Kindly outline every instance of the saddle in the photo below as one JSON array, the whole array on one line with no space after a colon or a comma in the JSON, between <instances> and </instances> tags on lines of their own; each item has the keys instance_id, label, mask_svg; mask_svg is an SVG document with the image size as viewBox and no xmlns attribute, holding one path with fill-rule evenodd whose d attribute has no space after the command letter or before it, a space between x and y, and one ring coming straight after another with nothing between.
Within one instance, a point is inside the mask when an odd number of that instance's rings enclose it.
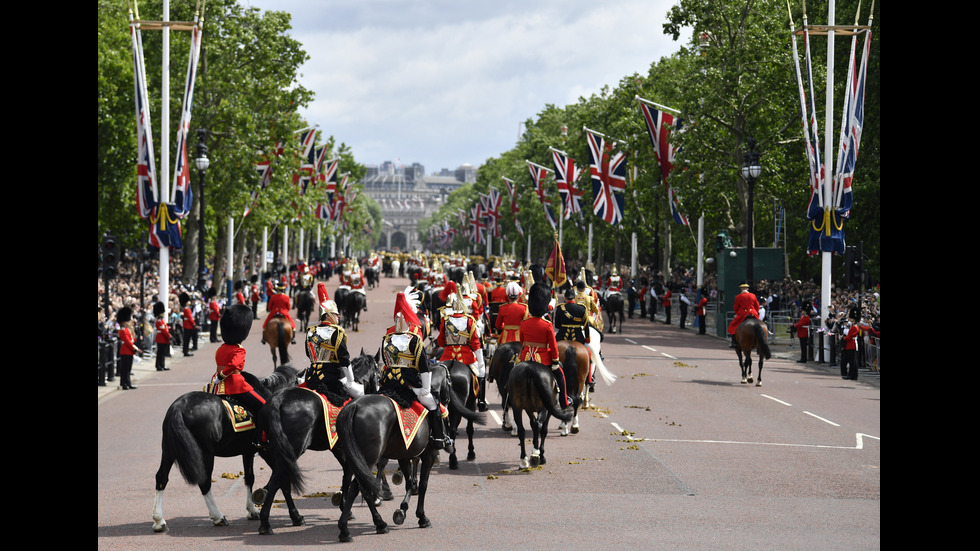
<instances>
[{"instance_id":1,"label":"saddle","mask_svg":"<svg viewBox=\"0 0 980 551\"><path fill-rule=\"evenodd\" d=\"M254 419L250 413L242 406L223 398L221 401L228 415L235 432L242 432L255 429L256 427Z\"/></svg>"},{"instance_id":2,"label":"saddle","mask_svg":"<svg viewBox=\"0 0 980 551\"><path fill-rule=\"evenodd\" d=\"M333 449L339 439L339 435L337 431L337 417L343 406L337 406L332 403L322 394L312 389L300 386L303 389L313 393L319 398L323 407L324 415L324 428L327 435L330 449ZM343 404L345 405L350 402L349 400Z\"/></svg>"},{"instance_id":3,"label":"saddle","mask_svg":"<svg viewBox=\"0 0 980 551\"><path fill-rule=\"evenodd\" d=\"M407 450L415 438L419 428L422 424L429 412L421 403L415 401L410 408L403 408L393 399L389 397L396 412L396 416L398 420L400 432L402 436Z\"/></svg>"}]
</instances>

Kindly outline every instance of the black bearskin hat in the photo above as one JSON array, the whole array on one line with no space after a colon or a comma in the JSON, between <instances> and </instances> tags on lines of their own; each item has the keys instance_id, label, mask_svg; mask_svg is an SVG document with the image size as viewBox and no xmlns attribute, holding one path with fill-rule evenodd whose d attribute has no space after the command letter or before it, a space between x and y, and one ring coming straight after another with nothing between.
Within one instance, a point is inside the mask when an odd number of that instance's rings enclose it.
<instances>
[{"instance_id":1,"label":"black bearskin hat","mask_svg":"<svg viewBox=\"0 0 980 551\"><path fill-rule=\"evenodd\" d=\"M156 302L153 307L153 312L154 316L158 317L164 314L166 310L165 305L161 302Z\"/></svg>"},{"instance_id":2,"label":"black bearskin hat","mask_svg":"<svg viewBox=\"0 0 980 551\"><path fill-rule=\"evenodd\" d=\"M551 298L551 294L548 286L542 282L537 282L531 287L528 298L528 310L530 315L537 317L541 317L548 313L548 308Z\"/></svg>"},{"instance_id":3,"label":"black bearskin hat","mask_svg":"<svg viewBox=\"0 0 980 551\"><path fill-rule=\"evenodd\" d=\"M248 306L240 304L236 304L226 308L220 319L219 323L223 339L225 343L234 345L242 343L248 335L251 328L253 316L251 309Z\"/></svg>"},{"instance_id":4,"label":"black bearskin hat","mask_svg":"<svg viewBox=\"0 0 980 551\"><path fill-rule=\"evenodd\" d=\"M241 290L243 285L242 286L242 281L235 281L234 284L234 290L237 291Z\"/></svg>"},{"instance_id":5,"label":"black bearskin hat","mask_svg":"<svg viewBox=\"0 0 980 551\"><path fill-rule=\"evenodd\" d=\"M210 287L207 292L207 296L209 299L213 298L218 295L217 294L217 289L214 287Z\"/></svg>"},{"instance_id":6,"label":"black bearskin hat","mask_svg":"<svg viewBox=\"0 0 980 551\"><path fill-rule=\"evenodd\" d=\"M131 308L124 306L117 311L116 318L117 323L123 324L132 320L132 316L133 312Z\"/></svg>"},{"instance_id":7,"label":"black bearskin hat","mask_svg":"<svg viewBox=\"0 0 980 551\"><path fill-rule=\"evenodd\" d=\"M190 300L190 296L185 292L181 292L178 297L179 303L181 307L182 307L186 306L189 302Z\"/></svg>"},{"instance_id":8,"label":"black bearskin hat","mask_svg":"<svg viewBox=\"0 0 980 551\"><path fill-rule=\"evenodd\" d=\"M251 283L255 284L258 280L258 276L257 274L253 274L250 278Z\"/></svg>"},{"instance_id":9,"label":"black bearskin hat","mask_svg":"<svg viewBox=\"0 0 980 551\"><path fill-rule=\"evenodd\" d=\"M566 300L566 301L570 301L574 299L576 292L574 288L570 286L564 291L564 296Z\"/></svg>"}]
</instances>

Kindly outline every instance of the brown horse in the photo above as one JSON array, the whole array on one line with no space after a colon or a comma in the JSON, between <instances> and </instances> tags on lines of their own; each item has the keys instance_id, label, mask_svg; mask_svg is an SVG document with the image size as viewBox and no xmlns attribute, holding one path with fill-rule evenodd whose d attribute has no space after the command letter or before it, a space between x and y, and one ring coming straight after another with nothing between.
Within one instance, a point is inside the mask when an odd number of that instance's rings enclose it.
<instances>
[{"instance_id":1,"label":"brown horse","mask_svg":"<svg viewBox=\"0 0 980 551\"><path fill-rule=\"evenodd\" d=\"M576 341L562 340L557 343L563 371L565 378L568 396L573 399L574 408L571 424L571 432L576 434L579 432L578 411L579 407L587 407L589 403L589 390L588 379L591 367L591 358L588 348L583 344ZM568 423L562 422L559 426L561 436L567 436L569 429ZM580 399L574 400L577 395Z\"/></svg>"},{"instance_id":2,"label":"brown horse","mask_svg":"<svg viewBox=\"0 0 980 551\"><path fill-rule=\"evenodd\" d=\"M749 317L739 324L736 330L736 350L742 372L741 384L753 383L751 353L753 349L757 350L759 356L758 369L758 379L756 386L762 386L762 379L763 359L771 359L771 352L767 343L768 335L768 330L765 324L757 318Z\"/></svg>"},{"instance_id":3,"label":"brown horse","mask_svg":"<svg viewBox=\"0 0 980 551\"><path fill-rule=\"evenodd\" d=\"M264 339L269 344L272 355L274 369L277 364L277 349L283 365L289 363L290 359L287 349L293 337L293 330L291 325L285 318L279 317L275 317L268 322L263 332Z\"/></svg>"}]
</instances>

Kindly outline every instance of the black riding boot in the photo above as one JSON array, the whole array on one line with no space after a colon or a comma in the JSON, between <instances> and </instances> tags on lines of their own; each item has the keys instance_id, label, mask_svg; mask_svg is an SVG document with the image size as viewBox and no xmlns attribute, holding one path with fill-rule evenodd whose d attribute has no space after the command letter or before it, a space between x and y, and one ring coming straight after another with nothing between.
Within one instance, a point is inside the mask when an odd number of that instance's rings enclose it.
<instances>
[{"instance_id":1,"label":"black riding boot","mask_svg":"<svg viewBox=\"0 0 980 551\"><path fill-rule=\"evenodd\" d=\"M559 406L563 409L573 404L567 393L567 386L563 372L558 363L552 365L553 374L559 388L559 398L560 402Z\"/></svg>"},{"instance_id":2,"label":"black riding boot","mask_svg":"<svg viewBox=\"0 0 980 551\"><path fill-rule=\"evenodd\" d=\"M479 391L477 398L477 403L478 411L483 412L487 411L488 407L485 397L486 393L486 377L478 377Z\"/></svg>"},{"instance_id":3,"label":"black riding boot","mask_svg":"<svg viewBox=\"0 0 980 551\"><path fill-rule=\"evenodd\" d=\"M434 411L429 411L429 419L431 436L431 440L442 447L446 451L454 454L455 450L452 439L446 436L447 431L445 429L443 420L439 414L441 409L437 407Z\"/></svg>"}]
</instances>

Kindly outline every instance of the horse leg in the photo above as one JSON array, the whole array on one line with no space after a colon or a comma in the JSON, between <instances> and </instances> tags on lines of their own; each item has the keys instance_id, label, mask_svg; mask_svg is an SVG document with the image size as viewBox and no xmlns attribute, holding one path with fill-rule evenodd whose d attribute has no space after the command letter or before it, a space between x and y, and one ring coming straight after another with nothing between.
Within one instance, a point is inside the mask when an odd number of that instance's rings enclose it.
<instances>
[{"instance_id":1,"label":"horse leg","mask_svg":"<svg viewBox=\"0 0 980 551\"><path fill-rule=\"evenodd\" d=\"M539 417L535 415L529 415L530 419L530 423L532 430L532 452L530 460L530 467L538 467L541 463L541 453L539 445L540 431L540 426Z\"/></svg>"},{"instance_id":2,"label":"horse leg","mask_svg":"<svg viewBox=\"0 0 980 551\"><path fill-rule=\"evenodd\" d=\"M745 361L745 366L747 370L747 381L750 385L754 380L752 373L752 368L751 351L746 352Z\"/></svg>"},{"instance_id":3,"label":"horse leg","mask_svg":"<svg viewBox=\"0 0 980 551\"><path fill-rule=\"evenodd\" d=\"M174 458L164 451L161 460L161 464L156 474L156 480L154 504L152 513L153 525L153 531L158 533L168 531L167 525L163 515L163 495L169 479L169 474L174 462Z\"/></svg>"},{"instance_id":4,"label":"horse leg","mask_svg":"<svg viewBox=\"0 0 980 551\"><path fill-rule=\"evenodd\" d=\"M525 469L530 466L526 453L525 438L526 433L524 429L522 412L515 407L513 412L513 416L517 431L517 435L520 447L520 468Z\"/></svg>"},{"instance_id":5,"label":"horse leg","mask_svg":"<svg viewBox=\"0 0 980 551\"><path fill-rule=\"evenodd\" d=\"M457 439L458 431L458 427L461 420L461 416L451 412L450 417L448 436L455 442ZM449 466L450 470L458 470L458 460L455 447L454 445L452 452L449 457ZM442 422L441 420L435 421L432 422Z\"/></svg>"},{"instance_id":6,"label":"horse leg","mask_svg":"<svg viewBox=\"0 0 980 551\"><path fill-rule=\"evenodd\" d=\"M548 430L548 426L551 415L549 412L545 411L540 414L539 423L540 441L538 447L539 451L540 463L542 465L546 464L546 460L544 446Z\"/></svg>"},{"instance_id":7,"label":"horse leg","mask_svg":"<svg viewBox=\"0 0 980 551\"><path fill-rule=\"evenodd\" d=\"M254 454L246 454L242 455L243 463L244 480L246 489L246 511L248 520L258 520L260 513L252 499L253 489L255 480L254 467Z\"/></svg>"},{"instance_id":8,"label":"horse leg","mask_svg":"<svg viewBox=\"0 0 980 551\"><path fill-rule=\"evenodd\" d=\"M580 430L578 414L579 405L574 405L573 410L573 417L571 427L571 432L574 434L578 434Z\"/></svg>"},{"instance_id":9,"label":"horse leg","mask_svg":"<svg viewBox=\"0 0 980 551\"><path fill-rule=\"evenodd\" d=\"M211 474L213 471L214 459L213 455L204 457L205 468L204 472L208 474L199 485L202 494L209 512L209 516L214 526L226 526L229 524L226 518L221 512L213 496L211 485Z\"/></svg>"},{"instance_id":10,"label":"horse leg","mask_svg":"<svg viewBox=\"0 0 980 551\"><path fill-rule=\"evenodd\" d=\"M420 528L428 528L432 526L431 522L426 516L424 511L425 499L429 476L431 472L436 453L427 451L422 453L421 464L421 472L419 476L418 487L418 500L416 510L416 515L418 519L418 524Z\"/></svg>"},{"instance_id":11,"label":"horse leg","mask_svg":"<svg viewBox=\"0 0 980 551\"><path fill-rule=\"evenodd\" d=\"M467 461L474 461L476 456L473 442L474 430L474 425L472 421L468 421L467 426L466 432L468 437L468 448Z\"/></svg>"},{"instance_id":12,"label":"horse leg","mask_svg":"<svg viewBox=\"0 0 980 551\"><path fill-rule=\"evenodd\" d=\"M747 383L746 374L746 370L743 359L743 356L740 348L736 344L736 350L738 361L741 371L742 376L741 381L742 385Z\"/></svg>"},{"instance_id":13,"label":"horse leg","mask_svg":"<svg viewBox=\"0 0 980 551\"><path fill-rule=\"evenodd\" d=\"M759 358L758 367L758 371L757 375L758 375L756 386L762 386L762 375L764 355L760 351Z\"/></svg>"},{"instance_id":14,"label":"horse leg","mask_svg":"<svg viewBox=\"0 0 980 551\"><path fill-rule=\"evenodd\" d=\"M406 513L409 507L411 496L415 487L415 483L413 479L413 465L411 459L403 459L399 461L399 466L405 478L405 486L406 490L405 495L398 509L393 514L393 521L397 525L403 524L406 517Z\"/></svg>"},{"instance_id":15,"label":"horse leg","mask_svg":"<svg viewBox=\"0 0 980 551\"><path fill-rule=\"evenodd\" d=\"M385 474L385 470L388 460L387 458L381 458L377 467L378 473L377 477L381 484L381 491L379 496L379 500L390 501L394 499L394 497Z\"/></svg>"}]
</instances>

